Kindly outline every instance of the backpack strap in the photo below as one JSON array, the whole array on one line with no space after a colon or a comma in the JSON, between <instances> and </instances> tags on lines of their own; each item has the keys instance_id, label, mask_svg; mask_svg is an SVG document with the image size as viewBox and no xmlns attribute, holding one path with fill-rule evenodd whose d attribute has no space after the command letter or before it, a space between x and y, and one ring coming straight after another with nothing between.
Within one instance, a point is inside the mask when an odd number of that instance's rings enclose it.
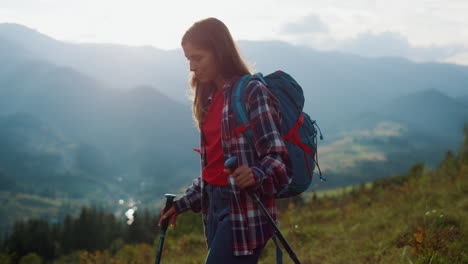
<instances>
[{"instance_id":1,"label":"backpack strap","mask_svg":"<svg viewBox=\"0 0 468 264\"><path fill-rule=\"evenodd\" d=\"M231 107L233 108L233 112L237 123L241 125L234 130L238 134L245 132L248 139L250 141L253 143L253 134L251 130L252 122L247 115L246 105L245 104L245 92L248 84L251 80L255 79L261 81L266 87L266 82L263 77L262 73L258 73L253 75L245 75L240 78L236 83L233 89L231 96Z\"/></svg>"},{"instance_id":2,"label":"backpack strap","mask_svg":"<svg viewBox=\"0 0 468 264\"><path fill-rule=\"evenodd\" d=\"M304 152L304 157L307 166L309 177L312 178L313 174L311 167L309 163L306 155L309 154L312 158L315 164L319 171L320 179L322 181L327 181L322 175L322 173L318 163L318 158L315 152L302 142L299 132L299 127L303 125L304 121L304 116L302 112L299 116L297 121L294 125L283 138L301 148ZM315 121L313 121L313 125L319 129L320 133L320 139L323 140L323 136L321 131ZM315 144L317 147L317 138L315 138Z\"/></svg>"},{"instance_id":3,"label":"backpack strap","mask_svg":"<svg viewBox=\"0 0 468 264\"><path fill-rule=\"evenodd\" d=\"M313 150L308 147L307 145L302 142L300 136L298 128L303 125L304 121L304 115L301 113L299 116L297 121L287 134L283 136L284 140L286 140L301 148L303 150L304 154L304 159L305 159L308 171L309 177L312 178L313 174L311 166L307 158L307 153L311 156L313 160L315 160L315 156Z\"/></svg>"}]
</instances>

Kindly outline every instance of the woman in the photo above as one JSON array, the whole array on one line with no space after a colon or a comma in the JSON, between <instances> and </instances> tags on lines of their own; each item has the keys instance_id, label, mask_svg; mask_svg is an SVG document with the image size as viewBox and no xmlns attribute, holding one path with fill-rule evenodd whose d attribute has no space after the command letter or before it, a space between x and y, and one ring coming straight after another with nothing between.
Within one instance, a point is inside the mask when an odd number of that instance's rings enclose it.
<instances>
[{"instance_id":1,"label":"woman","mask_svg":"<svg viewBox=\"0 0 468 264\"><path fill-rule=\"evenodd\" d=\"M249 197L248 192L256 192L273 218L276 219L275 190L283 187L288 183L287 168L288 157L286 148L278 130L280 122L279 102L275 98L260 81L250 81L247 85L245 102L254 137L254 143L249 141L242 133L237 133L235 129L243 124L236 124L230 104L230 95L236 81L243 75L251 73L239 53L228 29L219 19L209 18L197 22L187 30L182 39L182 48L190 64L191 77L190 82L193 93L193 115L201 135L200 147L202 173L185 192L184 196L175 202L173 207L163 214L160 221L170 217L170 223L175 226L177 215L188 210L202 213L206 237L209 250L206 263L257 263L259 256L267 241L273 234L272 228L255 203ZM224 168L224 161L232 156L237 156L238 168L234 171Z\"/></svg>"}]
</instances>

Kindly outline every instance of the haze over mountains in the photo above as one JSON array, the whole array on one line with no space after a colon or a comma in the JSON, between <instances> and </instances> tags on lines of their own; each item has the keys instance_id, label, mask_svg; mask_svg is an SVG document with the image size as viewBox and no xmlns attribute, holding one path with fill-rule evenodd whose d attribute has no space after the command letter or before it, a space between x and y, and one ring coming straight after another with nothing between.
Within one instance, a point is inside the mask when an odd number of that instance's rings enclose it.
<instances>
[{"instance_id":1,"label":"haze over mountains","mask_svg":"<svg viewBox=\"0 0 468 264\"><path fill-rule=\"evenodd\" d=\"M63 195L81 199L117 199L126 195L150 202L163 193L177 191L186 186L199 174L198 154L192 151L198 144L198 134L193 125L187 93L188 65L181 50L165 51L150 47L132 47L110 44L74 44L57 41L36 31L17 24L0 24L0 174L0 182L9 183L12 190L30 192L42 188L52 189ZM439 153L458 146L462 139L462 125L468 122L468 67L435 63L416 63L400 58L368 58L334 52L322 52L275 41L262 42L240 41L239 46L256 70L266 73L281 69L293 75L304 88L306 99L306 110L319 124L326 139L318 145L325 150L320 158L330 177L327 187L354 183L407 170L412 163L423 160L434 165L441 157Z\"/></svg>"}]
</instances>

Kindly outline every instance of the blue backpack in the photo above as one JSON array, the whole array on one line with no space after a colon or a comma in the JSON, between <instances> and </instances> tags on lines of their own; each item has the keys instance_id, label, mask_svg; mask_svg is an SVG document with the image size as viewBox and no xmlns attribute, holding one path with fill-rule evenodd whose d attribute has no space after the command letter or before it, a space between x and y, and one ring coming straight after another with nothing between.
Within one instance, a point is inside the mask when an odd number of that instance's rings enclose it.
<instances>
[{"instance_id":1,"label":"blue backpack","mask_svg":"<svg viewBox=\"0 0 468 264\"><path fill-rule=\"evenodd\" d=\"M317 127L320 132L320 139L323 140L323 136L315 120L312 120L307 114L303 112L304 100L304 95L301 86L287 73L281 71L277 71L264 77L261 73L250 75L245 75L238 80L233 90L231 97L231 105L234 109L234 115L238 124L243 124L239 127L244 127L243 132L250 141L253 142L253 137L252 130L249 129L250 124L247 115L245 103L245 90L249 81L253 79L261 81L269 90L273 94L279 99L282 115L282 121L280 131L288 151L290 160L290 166L289 171L290 183L276 194L276 198L285 198L295 196L307 190L311 183L314 170L316 164L320 174L320 179L324 182L317 160Z\"/></svg>"}]
</instances>

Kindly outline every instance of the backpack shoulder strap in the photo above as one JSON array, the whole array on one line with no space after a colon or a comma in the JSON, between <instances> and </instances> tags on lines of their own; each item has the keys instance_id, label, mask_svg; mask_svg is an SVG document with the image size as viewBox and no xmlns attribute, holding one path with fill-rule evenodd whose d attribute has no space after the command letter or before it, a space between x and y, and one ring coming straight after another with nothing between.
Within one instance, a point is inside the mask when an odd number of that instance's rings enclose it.
<instances>
[{"instance_id":1,"label":"backpack shoulder strap","mask_svg":"<svg viewBox=\"0 0 468 264\"><path fill-rule=\"evenodd\" d=\"M254 79L258 80L265 85L267 85L261 73L259 73L252 75L245 75L240 78L236 83L232 91L231 98L231 106L233 109L234 116L238 125L238 127L234 130L238 133L246 132L249 140L253 141L253 135L251 130L250 132L251 124L247 112L245 100L246 94L246 89L249 82Z\"/></svg>"},{"instance_id":2,"label":"backpack shoulder strap","mask_svg":"<svg viewBox=\"0 0 468 264\"><path fill-rule=\"evenodd\" d=\"M233 109L234 115L239 124L243 124L247 122L248 120L244 99L245 97L245 91L247 84L253 76L249 75L244 75L237 81L232 91L231 98L231 106Z\"/></svg>"}]
</instances>

